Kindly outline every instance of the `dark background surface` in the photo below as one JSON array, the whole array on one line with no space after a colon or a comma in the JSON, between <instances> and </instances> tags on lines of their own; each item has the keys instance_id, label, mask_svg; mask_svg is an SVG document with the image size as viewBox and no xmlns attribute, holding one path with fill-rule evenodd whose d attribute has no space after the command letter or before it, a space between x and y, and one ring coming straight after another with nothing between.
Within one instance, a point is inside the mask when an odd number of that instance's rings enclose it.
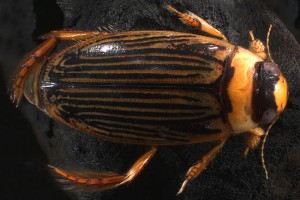
<instances>
[{"instance_id":1,"label":"dark background surface","mask_svg":"<svg viewBox=\"0 0 300 200\"><path fill-rule=\"evenodd\" d=\"M83 169L124 171L147 149L143 147L115 144L81 134L50 120L27 103L23 103L20 109L14 109L6 95L6 88L4 81L12 71L24 54L36 46L35 37L51 30L64 28L88 30L94 30L102 26L112 25L116 30L151 29L187 31L188 29L162 8L162 1L123 1L119 0L103 1L57 0L57 4L54 0L1 0L0 5L0 65L1 69L0 100L1 121L0 132L2 136L0 143L2 161L0 165L1 185L0 199L69 199L73 198L92 199L173 199L183 180L187 169L209 149L211 145L195 145L183 147L162 148L136 180L131 184L112 190L90 194L79 192L64 194L47 173L46 165L49 161L53 164ZM253 29L258 37L264 39L269 23L276 25L271 37L271 48L273 57L287 77L291 90L291 97L287 109L271 131L265 149L266 161L270 176L270 181L265 180L260 158L259 150L250 153L248 159L244 160L242 156L244 148L243 137L237 137L230 140L217 158L199 178L189 184L185 192L177 199L300 199L300 113L299 74L300 68L299 45L281 24L281 22L256 1L191 1L173 1L175 5L191 10L222 30L232 43L247 46L249 38L247 30ZM299 32L295 28L294 23L298 14L298 4L297 0L281 1L266 1L269 8L276 12L290 30L299 38ZM20 112L25 113L26 120Z\"/></svg>"}]
</instances>

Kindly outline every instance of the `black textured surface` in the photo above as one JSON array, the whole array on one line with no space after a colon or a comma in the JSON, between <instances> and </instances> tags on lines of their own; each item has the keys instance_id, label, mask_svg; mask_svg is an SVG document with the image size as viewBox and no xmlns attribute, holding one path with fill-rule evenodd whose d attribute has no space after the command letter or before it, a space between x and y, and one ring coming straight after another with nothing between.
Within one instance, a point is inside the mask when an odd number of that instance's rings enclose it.
<instances>
[{"instance_id":1,"label":"black textured surface","mask_svg":"<svg viewBox=\"0 0 300 200\"><path fill-rule=\"evenodd\" d=\"M300 99L299 88L300 66L300 48L293 36L289 33L280 20L257 1L241 1L235 0L225 1L207 1L190 0L186 1L172 1L173 5L188 9L204 18L222 31L232 43L247 47L249 42L248 30L253 29L256 36L265 39L268 26L271 22L274 26L271 38L271 50L273 58L281 68L286 76L290 86L290 100L286 110L269 135L265 149L266 161L269 171L270 181L265 180L260 158L260 150L250 152L248 159L244 160L242 154L244 150L243 137L232 138L226 145L215 160L199 178L189 184L185 192L179 197L175 196L183 180L187 169L203 155L213 145L205 144L177 147L169 147L161 148L142 173L132 183L113 190L93 193L74 192L68 192L69 198L76 199L185 199L300 199ZM87 1L71 0L44 1L40 0L12 1L7 0L0 3L1 37L0 36L1 68L5 75L9 74L23 54L35 46L33 39L36 35L60 28L70 29L93 30L110 25L116 30L166 30L189 31L177 18L169 14L162 6L162 1L156 0L115 0L107 1L91 0ZM69 199L54 186L49 180L45 169L46 161L33 139L32 130L25 123L19 112L13 109L7 98L2 97L1 102L1 133L3 137L1 141L1 154L4 159L1 163L1 171L5 185L1 199ZM21 107L31 124L41 146L51 163L70 168L83 169L124 171L148 148L144 147L111 143L78 132L50 120L43 114L27 103L23 103ZM5 89L2 84L1 94L5 93Z\"/></svg>"}]
</instances>

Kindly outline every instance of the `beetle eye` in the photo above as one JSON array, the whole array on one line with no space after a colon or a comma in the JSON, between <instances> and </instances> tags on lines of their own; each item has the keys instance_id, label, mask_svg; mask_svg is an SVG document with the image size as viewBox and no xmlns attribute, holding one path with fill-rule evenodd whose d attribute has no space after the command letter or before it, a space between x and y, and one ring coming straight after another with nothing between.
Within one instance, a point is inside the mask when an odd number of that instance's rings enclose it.
<instances>
[{"instance_id":1,"label":"beetle eye","mask_svg":"<svg viewBox=\"0 0 300 200\"><path fill-rule=\"evenodd\" d=\"M275 119L277 115L277 114L276 110L273 109L269 109L267 110L262 114L261 121L262 124L268 124L272 123Z\"/></svg>"},{"instance_id":2,"label":"beetle eye","mask_svg":"<svg viewBox=\"0 0 300 200\"><path fill-rule=\"evenodd\" d=\"M278 77L280 73L280 70L276 64L272 62L264 62L263 65L264 70L268 76Z\"/></svg>"}]
</instances>

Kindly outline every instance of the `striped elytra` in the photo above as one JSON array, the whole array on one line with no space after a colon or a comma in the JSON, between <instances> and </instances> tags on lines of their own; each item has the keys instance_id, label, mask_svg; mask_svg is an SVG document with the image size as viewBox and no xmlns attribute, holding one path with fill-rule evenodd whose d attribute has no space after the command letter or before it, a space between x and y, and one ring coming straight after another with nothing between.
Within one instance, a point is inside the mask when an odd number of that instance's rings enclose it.
<instances>
[{"instance_id":1,"label":"striped elytra","mask_svg":"<svg viewBox=\"0 0 300 200\"><path fill-rule=\"evenodd\" d=\"M167 31L130 31L132 32L114 33L106 36L96 37L73 45L49 57L41 70L38 81L39 107L52 117L73 127L93 135L113 141L156 146L157 145L168 145L196 143L218 137L223 134L219 122L226 123L226 108L228 103L226 91L226 85L229 81L224 71L230 61L234 48L232 44L215 39L192 34Z\"/></svg>"}]
</instances>

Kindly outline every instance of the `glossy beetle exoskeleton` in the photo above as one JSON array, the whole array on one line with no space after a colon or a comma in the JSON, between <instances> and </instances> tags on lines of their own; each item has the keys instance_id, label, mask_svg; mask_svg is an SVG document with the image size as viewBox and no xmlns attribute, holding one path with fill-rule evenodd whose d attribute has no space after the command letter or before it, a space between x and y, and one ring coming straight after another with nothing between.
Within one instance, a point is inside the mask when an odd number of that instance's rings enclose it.
<instances>
[{"instance_id":1,"label":"glossy beetle exoskeleton","mask_svg":"<svg viewBox=\"0 0 300 200\"><path fill-rule=\"evenodd\" d=\"M53 119L86 133L115 142L145 145L153 148L138 159L126 173L120 174L109 172L90 173L81 171L75 172L50 166L59 175L71 183L74 189L88 188L89 191L112 188L133 180L155 153L158 147L164 145L181 145L217 141L221 141L198 162L188 170L185 180L179 192L183 191L187 183L198 176L208 165L230 137L244 132L249 135L245 154L259 143L261 136L266 136L287 103L288 93L287 83L281 72L262 43L250 31L251 41L250 50L230 44L222 33L191 12L182 13L169 5L165 5L169 11L179 16L182 22L214 37L206 37L194 34L169 31L130 31L113 33L103 32L68 31L54 31L44 36L45 41L28 55L20 65L13 80L11 99L18 105L23 94L33 104ZM58 41L76 41L76 43L56 53L51 53Z\"/></svg>"}]
</instances>

